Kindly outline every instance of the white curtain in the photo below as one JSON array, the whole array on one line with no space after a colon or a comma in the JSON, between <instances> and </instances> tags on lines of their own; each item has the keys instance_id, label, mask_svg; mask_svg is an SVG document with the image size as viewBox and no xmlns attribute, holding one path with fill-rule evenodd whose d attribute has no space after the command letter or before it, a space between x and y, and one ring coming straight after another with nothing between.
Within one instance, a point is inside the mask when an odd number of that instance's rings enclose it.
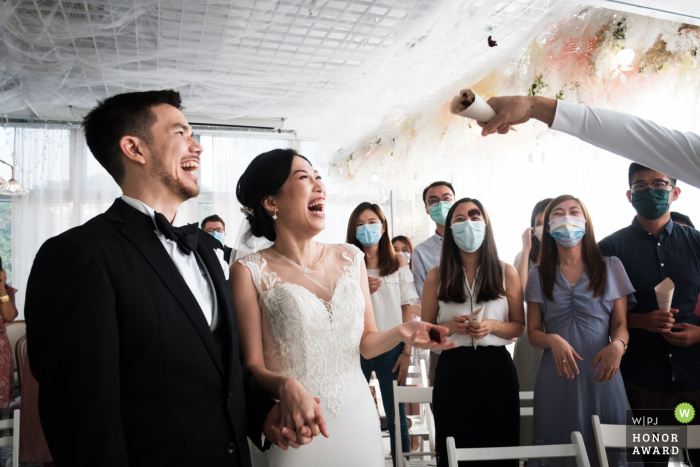
<instances>
[{"instance_id":1,"label":"white curtain","mask_svg":"<svg viewBox=\"0 0 700 467\"><path fill-rule=\"evenodd\" d=\"M27 282L35 255L45 241L106 211L121 194L121 190L110 176L94 158L88 149L81 128L66 126L24 126L0 127L0 159L16 166L16 177L31 193L20 197L0 196L0 257L8 274L8 283L19 289L17 300L19 319L24 319L23 308ZM200 141L204 148L199 172L201 195L183 204L177 214L189 222L197 222L214 213L222 217L226 223L227 236L226 243L233 247L243 217L235 193L236 184L250 161L259 154L277 148L294 148L311 159L323 171L315 161L317 146L316 141L295 139L291 134L254 134L238 132L222 131L218 132L198 132ZM359 201L339 196L337 205L329 205L328 229L318 237L320 241L337 242L344 241L349 214ZM0 163L0 176L7 180L12 176L10 168Z\"/></svg>"}]
</instances>

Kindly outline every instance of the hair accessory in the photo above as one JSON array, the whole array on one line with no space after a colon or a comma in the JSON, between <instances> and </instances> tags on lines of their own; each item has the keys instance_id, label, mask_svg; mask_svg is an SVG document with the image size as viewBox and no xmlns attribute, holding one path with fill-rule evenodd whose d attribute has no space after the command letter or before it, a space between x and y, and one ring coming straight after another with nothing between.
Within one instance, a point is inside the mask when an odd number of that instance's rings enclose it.
<instances>
[{"instance_id":1,"label":"hair accessory","mask_svg":"<svg viewBox=\"0 0 700 467\"><path fill-rule=\"evenodd\" d=\"M254 216L254 212L252 208L242 207L240 208L240 212L246 215L247 216Z\"/></svg>"}]
</instances>

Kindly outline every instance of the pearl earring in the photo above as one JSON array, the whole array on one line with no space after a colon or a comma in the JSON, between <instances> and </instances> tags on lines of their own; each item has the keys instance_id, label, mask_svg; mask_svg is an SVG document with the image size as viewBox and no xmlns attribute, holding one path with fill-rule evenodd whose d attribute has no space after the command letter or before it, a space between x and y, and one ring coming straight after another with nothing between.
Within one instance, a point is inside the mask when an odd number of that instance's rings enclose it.
<instances>
[{"instance_id":1,"label":"pearl earring","mask_svg":"<svg viewBox=\"0 0 700 467\"><path fill-rule=\"evenodd\" d=\"M273 220L277 220L277 209L275 206L275 211L273 217L272 215Z\"/></svg>"}]
</instances>

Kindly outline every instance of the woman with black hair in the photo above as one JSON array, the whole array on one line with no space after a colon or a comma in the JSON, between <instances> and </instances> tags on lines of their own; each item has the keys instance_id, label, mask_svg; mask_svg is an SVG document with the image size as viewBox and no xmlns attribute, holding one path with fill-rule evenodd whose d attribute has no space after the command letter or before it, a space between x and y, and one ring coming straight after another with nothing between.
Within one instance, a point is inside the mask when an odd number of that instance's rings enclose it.
<instances>
[{"instance_id":1,"label":"woman with black hair","mask_svg":"<svg viewBox=\"0 0 700 467\"><path fill-rule=\"evenodd\" d=\"M424 288L422 300L422 319L430 323L441 324L450 330L445 334L457 347L442 352L435 374L433 404L436 432L437 466L447 466L446 436L454 437L457 448L493 447L518 445L520 424L518 382L514 364L505 346L524 333L524 320L522 288L515 268L499 260L490 219L482 204L477 200L465 198L456 202L449 211L446 219L444 239L439 267L429 271ZM518 460L494 461L488 465L516 467ZM468 316L482 310L481 322L470 322Z\"/></svg>"},{"instance_id":2,"label":"woman with black hair","mask_svg":"<svg viewBox=\"0 0 700 467\"><path fill-rule=\"evenodd\" d=\"M404 256L395 252L390 240L386 217L378 205L367 202L363 202L354 209L349 220L346 238L346 242L356 246L363 252L368 275L381 280L379 288L370 295L374 311L377 328L381 331L389 330L411 320L411 307L418 303L418 296L407 260ZM387 420L387 427L390 434L392 458L396 466L395 414L393 392L393 380L400 386L405 385L412 353L412 348L401 343L394 348L371 359L361 358L361 368L368 383L374 370L378 380ZM405 404L401 403L399 407L402 452L407 452L410 447L409 432Z\"/></svg>"},{"instance_id":3,"label":"woman with black hair","mask_svg":"<svg viewBox=\"0 0 700 467\"><path fill-rule=\"evenodd\" d=\"M335 465L340 459L344 464L381 467L385 465L379 422L370 391L360 367L360 354L368 360L404 344L432 349L452 348L445 338L439 343L430 340L429 333L434 326L412 320L384 331L377 330L369 291L367 270L361 249L349 244L322 244L313 239L325 228L325 208L326 190L320 176L305 157L290 149L278 149L256 156L238 181L237 196L250 223L251 234L274 242L273 246L244 257L231 266L231 285L239 330L242 358L260 386L276 398L291 402L280 405L282 432L303 436L317 436L310 444L298 450L283 450L274 446L266 453L270 467L319 466ZM446 328L437 326L437 332L447 332Z\"/></svg>"},{"instance_id":4,"label":"woman with black hair","mask_svg":"<svg viewBox=\"0 0 700 467\"><path fill-rule=\"evenodd\" d=\"M526 229L522 236L522 250L516 255L513 265L516 269L522 283L523 291L526 289L528 273L539 261L540 248L544 223L544 211L553 198L549 198L539 201L532 210L530 228ZM530 345L526 328L524 335L516 340L514 348L513 359L517 372L520 391L534 391L535 379L543 351ZM530 416L521 421L520 445L531 445L533 437L533 422ZM532 406L532 401L522 401L522 407Z\"/></svg>"},{"instance_id":5,"label":"woman with black hair","mask_svg":"<svg viewBox=\"0 0 700 467\"><path fill-rule=\"evenodd\" d=\"M544 225L543 222L545 209L552 200L552 198L547 198L538 202L533 209L531 216L531 226L522 233L522 250L516 255L513 265L516 269L521 280L523 291L526 289L529 270L539 263L540 247ZM520 260L527 257L527 261Z\"/></svg>"}]
</instances>

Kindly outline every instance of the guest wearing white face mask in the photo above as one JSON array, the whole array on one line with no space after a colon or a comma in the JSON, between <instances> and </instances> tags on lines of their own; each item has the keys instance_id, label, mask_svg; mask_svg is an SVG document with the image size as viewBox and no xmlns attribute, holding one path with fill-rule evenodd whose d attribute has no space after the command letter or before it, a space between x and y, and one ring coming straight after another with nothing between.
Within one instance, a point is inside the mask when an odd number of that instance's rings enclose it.
<instances>
[{"instance_id":1,"label":"guest wearing white face mask","mask_svg":"<svg viewBox=\"0 0 700 467\"><path fill-rule=\"evenodd\" d=\"M530 228L526 229L522 236L522 250L516 255L513 265L517 270L524 291L526 287L528 274L531 269L538 264L544 223L544 212L547 206L552 201L551 197L538 202L532 211ZM530 346L526 328L525 334L516 340L513 357L518 376L520 391L534 391L535 376L538 370L543 350ZM531 445L533 437L533 422L531 416L522 419L520 438L520 445ZM531 407L532 401L523 401L521 407Z\"/></svg>"},{"instance_id":2,"label":"guest wearing white face mask","mask_svg":"<svg viewBox=\"0 0 700 467\"><path fill-rule=\"evenodd\" d=\"M571 431L582 432L591 467L599 466L591 418L595 413L603 424L627 425L630 408L619 369L620 361L630 339L626 324L627 310L635 304L633 287L620 260L613 256L604 258L598 247L589 214L582 202L570 195L563 195L554 199L547 207L544 218L545 226L539 265L530 270L525 298L528 303L528 327L530 344L545 351L536 378L534 394L534 445L562 444L568 442ZM528 466L576 466L573 459L530 459ZM626 466L624 450L607 449L609 466Z\"/></svg>"},{"instance_id":3,"label":"guest wearing white face mask","mask_svg":"<svg viewBox=\"0 0 700 467\"><path fill-rule=\"evenodd\" d=\"M401 235L393 238L392 240L392 244L395 252L403 254L406 258L409 264L409 267L412 268L411 258L413 253L413 244L411 240L405 236Z\"/></svg>"},{"instance_id":4,"label":"guest wearing white face mask","mask_svg":"<svg viewBox=\"0 0 700 467\"><path fill-rule=\"evenodd\" d=\"M433 403L436 431L437 466L447 466L446 436L454 436L457 448L518 446L520 423L519 387L515 367L506 346L524 333L524 320L522 288L516 269L499 260L490 220L482 204L476 200L465 198L456 202L447 213L440 265L429 272L425 282L422 300L422 320L432 323L441 323L449 329L450 342L457 342L457 347L442 352L435 374ZM515 467L518 463L517 459L488 463L494 466ZM480 323L474 318L469 322L467 316L483 308Z\"/></svg>"},{"instance_id":5,"label":"guest wearing white face mask","mask_svg":"<svg viewBox=\"0 0 700 467\"><path fill-rule=\"evenodd\" d=\"M377 328L381 331L388 330L411 320L411 308L418 303L418 297L407 259L401 254L396 254L391 243L385 215L378 205L364 202L356 207L349 219L346 242L355 245L363 251L368 274L368 278L379 278L381 282L377 290L370 295L375 315ZM413 349L401 343L393 349L369 360L361 356L361 368L368 383L374 370L379 383L391 441L392 457L396 466L395 443L395 419L393 393L393 380L401 386L405 385ZM403 451L408 452L410 448L409 432L406 415L405 404L399 404L399 418L401 422L401 442Z\"/></svg>"}]
</instances>

